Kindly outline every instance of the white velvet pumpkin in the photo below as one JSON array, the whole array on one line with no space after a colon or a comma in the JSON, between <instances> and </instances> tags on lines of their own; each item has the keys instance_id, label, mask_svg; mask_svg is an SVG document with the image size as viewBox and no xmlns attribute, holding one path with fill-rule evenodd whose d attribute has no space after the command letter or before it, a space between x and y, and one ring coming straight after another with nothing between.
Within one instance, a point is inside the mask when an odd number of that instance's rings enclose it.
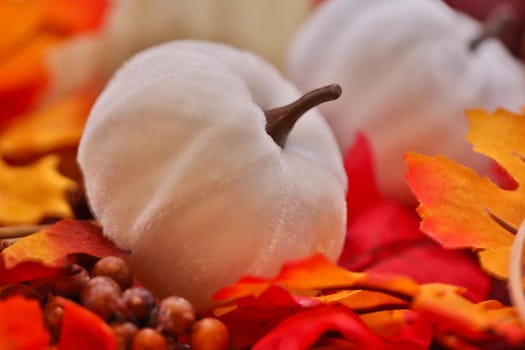
<instances>
[{"instance_id":1,"label":"white velvet pumpkin","mask_svg":"<svg viewBox=\"0 0 525 350\"><path fill-rule=\"evenodd\" d=\"M517 110L525 103L525 75L523 66L509 54L497 39L488 39L475 50L469 50L469 43L483 30L479 23L451 9L440 0L329 0L322 3L305 23L293 41L290 51L287 70L292 80L305 91L328 82L341 84L344 93L339 101L321 106L320 110L327 119L343 152L352 144L356 130L365 132L371 143L380 190L387 195L406 202L413 200L404 178L405 166L402 158L404 151L415 151L431 155L440 153L487 174L488 160L472 152L465 138L468 124L463 111L472 108L484 108L490 110L500 107Z\"/></svg>"},{"instance_id":2,"label":"white velvet pumpkin","mask_svg":"<svg viewBox=\"0 0 525 350\"><path fill-rule=\"evenodd\" d=\"M292 130L282 150L265 131L266 122L264 110L288 104L299 97L300 93L271 66L253 54L222 45L195 41L179 41L151 48L134 57L118 71L96 103L89 117L79 148L78 160L83 173L89 202L105 233L121 247L132 250L130 263L137 278L159 296L175 294L187 297L200 309L209 306L214 292L246 274L269 276L275 274L284 262L321 251L333 260L338 258L344 241L346 179L337 143L324 119L317 111L311 110L301 117Z\"/></svg>"}]
</instances>

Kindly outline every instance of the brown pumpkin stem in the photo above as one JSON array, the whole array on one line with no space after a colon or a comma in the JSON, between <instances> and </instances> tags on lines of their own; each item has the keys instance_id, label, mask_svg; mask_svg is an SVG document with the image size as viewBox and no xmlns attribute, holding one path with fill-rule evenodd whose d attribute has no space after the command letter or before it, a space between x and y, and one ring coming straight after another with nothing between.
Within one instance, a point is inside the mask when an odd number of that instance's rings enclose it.
<instances>
[{"instance_id":1,"label":"brown pumpkin stem","mask_svg":"<svg viewBox=\"0 0 525 350\"><path fill-rule=\"evenodd\" d=\"M515 22L516 18L515 10L507 4L501 4L494 9L483 24L481 32L469 42L469 51L474 52L488 39L501 37L504 32L509 26Z\"/></svg>"},{"instance_id":2,"label":"brown pumpkin stem","mask_svg":"<svg viewBox=\"0 0 525 350\"><path fill-rule=\"evenodd\" d=\"M286 142L287 137L293 127L299 118L306 112L312 108L317 106L322 103L337 99L341 94L342 90L340 86L335 84L331 84L314 90L307 93L294 102L288 105L272 109L265 111L266 121L267 119L266 131L279 146L283 148Z\"/></svg>"}]
</instances>

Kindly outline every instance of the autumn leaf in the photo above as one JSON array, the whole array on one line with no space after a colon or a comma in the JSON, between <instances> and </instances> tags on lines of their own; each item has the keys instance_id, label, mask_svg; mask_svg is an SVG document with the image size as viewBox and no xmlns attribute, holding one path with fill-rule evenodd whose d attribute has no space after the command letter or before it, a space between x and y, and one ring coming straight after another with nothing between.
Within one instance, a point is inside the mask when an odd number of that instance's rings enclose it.
<instances>
[{"instance_id":1,"label":"autumn leaf","mask_svg":"<svg viewBox=\"0 0 525 350\"><path fill-rule=\"evenodd\" d=\"M525 328L521 324L514 308L505 306L493 299L475 303L465 297L465 289L454 285L435 283L419 285L407 278L371 273L355 273L341 268L318 255L286 264L276 277L266 279L250 277L242 277L237 284L224 288L215 295L219 299L230 300L230 303L217 308L214 313L231 328L235 349L242 349L250 346L268 332L273 333L269 347L281 341L286 342L286 331L274 331L290 318L302 322L301 314L310 310L338 305L352 311L379 338L391 346L402 344L407 348L426 348L431 339L443 339L449 343L477 345L487 342L509 346L521 345L525 338ZM323 339L323 347L330 348Z\"/></svg>"},{"instance_id":2,"label":"autumn leaf","mask_svg":"<svg viewBox=\"0 0 525 350\"><path fill-rule=\"evenodd\" d=\"M27 111L35 106L36 102L42 95L49 82L49 78L48 73L43 61L44 55L54 46L60 41L56 36L44 33L45 34L37 34L30 43L8 56L0 60L0 75L2 78L0 81L0 107L0 127L7 122L12 120L16 116ZM3 52L3 56L7 54Z\"/></svg>"},{"instance_id":3,"label":"autumn leaf","mask_svg":"<svg viewBox=\"0 0 525 350\"><path fill-rule=\"evenodd\" d=\"M431 341L433 334L432 323L421 314L411 310L401 309L396 309L392 310L384 310L360 315L361 320L366 324L369 329L389 342L394 343L412 343L414 347L417 344L426 348Z\"/></svg>"},{"instance_id":4,"label":"autumn leaf","mask_svg":"<svg viewBox=\"0 0 525 350\"><path fill-rule=\"evenodd\" d=\"M6 268L10 269L15 267L22 263L35 262L48 267L57 268L62 268L66 267L70 264L68 257L73 254L78 253L90 255L95 257L114 256L125 256L126 252L118 248L110 241L102 235L101 228L97 225L87 222L71 220L63 220L34 234L24 237L2 251L1 255L4 259Z\"/></svg>"},{"instance_id":5,"label":"autumn leaf","mask_svg":"<svg viewBox=\"0 0 525 350\"><path fill-rule=\"evenodd\" d=\"M246 296L236 300L234 305L228 305L219 307L214 310L215 316L220 318L227 325L231 333L233 349L244 349L248 348L270 331L281 321L291 315L311 307L322 305L322 302L314 299L294 296L283 288L278 286L271 286L257 296L254 295Z\"/></svg>"},{"instance_id":6,"label":"autumn leaf","mask_svg":"<svg viewBox=\"0 0 525 350\"><path fill-rule=\"evenodd\" d=\"M234 305L229 305L218 307L214 310L214 314L227 324L232 334L232 344L234 349L242 349L247 348L267 333L281 321L291 315L305 310L323 305L342 305L350 309L357 314L365 314L378 310L401 309L409 307L408 303L394 296L378 292L362 290L341 290L336 292L314 296L307 296L295 295L283 288L276 285L272 285L259 295L251 295L236 299ZM395 323L398 328L398 322Z\"/></svg>"},{"instance_id":7,"label":"autumn leaf","mask_svg":"<svg viewBox=\"0 0 525 350\"><path fill-rule=\"evenodd\" d=\"M364 290L356 290L344 289L342 290L328 294L322 294L312 298L326 304L340 304L352 309L355 313L364 314L380 310L401 309L406 308L410 305L406 299L401 299L392 295L374 291Z\"/></svg>"},{"instance_id":8,"label":"autumn leaf","mask_svg":"<svg viewBox=\"0 0 525 350\"><path fill-rule=\"evenodd\" d=\"M36 0L32 1L1 1L0 6L0 74L0 116L0 128L8 122L35 107L42 97L51 80L50 73L46 65L46 58L49 52L61 42L75 34L93 30L99 28L109 5L108 0L80 0L76 1L58 0Z\"/></svg>"},{"instance_id":9,"label":"autumn leaf","mask_svg":"<svg viewBox=\"0 0 525 350\"><path fill-rule=\"evenodd\" d=\"M431 321L441 334L454 334L460 339L472 344L481 343L498 340L512 346L525 346L525 330L514 308L506 306L495 300L488 300L475 304L462 297L462 289L455 286L440 284L429 284L423 286L412 302L412 310L416 311Z\"/></svg>"},{"instance_id":10,"label":"autumn leaf","mask_svg":"<svg viewBox=\"0 0 525 350\"><path fill-rule=\"evenodd\" d=\"M15 296L4 300L0 300L0 349L7 350L49 350L50 336L44 326L44 315L37 300L26 299L19 296Z\"/></svg>"},{"instance_id":11,"label":"autumn leaf","mask_svg":"<svg viewBox=\"0 0 525 350\"><path fill-rule=\"evenodd\" d=\"M40 1L0 1L0 52L4 53L16 48L29 37L32 37L38 30L44 16L44 9Z\"/></svg>"},{"instance_id":12,"label":"autumn leaf","mask_svg":"<svg viewBox=\"0 0 525 350\"><path fill-rule=\"evenodd\" d=\"M486 299L490 285L490 280L470 254L460 251L454 251L443 249L422 233L419 227L420 220L413 208L404 206L397 202L381 195L376 188L372 154L365 134L357 134L355 142L349 149L344 158L344 162L349 181L349 188L347 194L347 206L349 210L346 239L343 251L337 264L352 271L367 271L402 275L412 278L420 283L442 282L462 286L467 289L466 295L474 301Z\"/></svg>"},{"instance_id":13,"label":"autumn leaf","mask_svg":"<svg viewBox=\"0 0 525 350\"><path fill-rule=\"evenodd\" d=\"M28 281L40 278L43 278L55 276L67 273L69 270L66 268L60 268L48 267L39 263L31 262L18 263L15 267L10 268L6 268L4 260L2 256L0 256L0 284L2 285L10 283Z\"/></svg>"},{"instance_id":14,"label":"autumn leaf","mask_svg":"<svg viewBox=\"0 0 525 350\"><path fill-rule=\"evenodd\" d=\"M223 288L214 295L214 300L221 300L236 299L251 295L255 296L259 295L272 285L279 285L296 292L305 291L316 291L339 288L366 289L376 291L388 290L392 294L402 296L415 294L419 286L411 279L401 276L393 276L351 272L332 263L320 253L305 259L286 263L275 278L266 279L251 277L243 277L236 284Z\"/></svg>"},{"instance_id":15,"label":"autumn leaf","mask_svg":"<svg viewBox=\"0 0 525 350\"><path fill-rule=\"evenodd\" d=\"M322 307L316 308L293 315L283 321L275 328L258 342L254 345L253 350L298 350L311 348L326 333L331 331L336 332L346 339L351 341L357 344L357 349L390 349L384 341L378 336L369 330L362 320L349 309L341 306L332 306L330 307Z\"/></svg>"},{"instance_id":16,"label":"autumn leaf","mask_svg":"<svg viewBox=\"0 0 525 350\"><path fill-rule=\"evenodd\" d=\"M60 297L55 297L51 302L62 307L63 311L59 337L57 346L57 350L112 350L116 349L117 343L111 328L105 321L95 314L83 307L70 300Z\"/></svg>"},{"instance_id":17,"label":"autumn leaf","mask_svg":"<svg viewBox=\"0 0 525 350\"><path fill-rule=\"evenodd\" d=\"M64 33L73 34L89 32L96 30L102 25L111 3L111 0L78 0L74 1L66 0L40 0L43 4L45 8L46 22L51 27Z\"/></svg>"},{"instance_id":18,"label":"autumn leaf","mask_svg":"<svg viewBox=\"0 0 525 350\"><path fill-rule=\"evenodd\" d=\"M72 213L66 198L66 193L76 188L76 183L60 174L57 169L59 158L53 155L49 155L31 164L24 166L11 166L0 160L0 225L36 223L46 217L70 217Z\"/></svg>"},{"instance_id":19,"label":"autumn leaf","mask_svg":"<svg viewBox=\"0 0 525 350\"><path fill-rule=\"evenodd\" d=\"M472 258L461 252L450 250L446 250L431 241L426 240L418 245L404 249L401 254L394 254L379 261L364 271L376 273L404 274L420 283L432 283L437 282L450 284L465 288L464 296L473 301L478 302L486 299L491 285L491 281L485 274L480 271L479 265L475 263Z\"/></svg>"},{"instance_id":20,"label":"autumn leaf","mask_svg":"<svg viewBox=\"0 0 525 350\"><path fill-rule=\"evenodd\" d=\"M352 222L354 218L367 208L375 204L383 199L378 190L376 184L376 180L373 165L373 159L371 150L365 134L358 132L356 135L354 143L348 150L344 157L344 166L348 179L348 188L346 197L347 207L347 222Z\"/></svg>"},{"instance_id":21,"label":"autumn leaf","mask_svg":"<svg viewBox=\"0 0 525 350\"><path fill-rule=\"evenodd\" d=\"M92 91L83 91L62 99L50 105L28 113L28 114L16 119L0 132L0 152L4 157L15 158L21 158L44 154L64 148L77 145L83 132L83 128L96 94Z\"/></svg>"},{"instance_id":22,"label":"autumn leaf","mask_svg":"<svg viewBox=\"0 0 525 350\"><path fill-rule=\"evenodd\" d=\"M479 250L480 262L487 271L500 278L507 278L509 255L515 231L525 217L525 186L519 186L514 190L506 190L499 187L488 178L479 176L473 171L442 156L431 157L407 152L405 157L408 168L407 179L412 190L420 202L418 211L423 220L421 226L422 230L446 248L474 248ZM475 110L468 112L470 127L468 139L474 146L474 150L487 156L499 163L513 178L519 184L525 184L525 144L522 139L525 134L525 117L500 109L492 115L481 110Z\"/></svg>"}]
</instances>

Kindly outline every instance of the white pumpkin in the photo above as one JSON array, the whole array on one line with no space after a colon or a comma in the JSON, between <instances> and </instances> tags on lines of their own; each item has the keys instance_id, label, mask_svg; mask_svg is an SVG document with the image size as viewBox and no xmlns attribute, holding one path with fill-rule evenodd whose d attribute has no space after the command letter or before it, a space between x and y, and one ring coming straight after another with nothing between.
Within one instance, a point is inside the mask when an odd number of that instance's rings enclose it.
<instances>
[{"instance_id":1,"label":"white pumpkin","mask_svg":"<svg viewBox=\"0 0 525 350\"><path fill-rule=\"evenodd\" d=\"M346 178L336 141L322 116L315 109L305 113L296 123L282 149L266 131L265 110L285 105L297 99L299 92L273 68L255 55L219 44L190 41L179 41L152 48L137 55L120 69L97 101L89 117L79 148L78 160L83 173L89 202L105 233L121 247L132 251L130 263L137 278L159 296L175 294L187 297L200 309L209 306L214 292L246 274L273 276L285 261L321 251L334 261L339 257L344 239Z\"/></svg>"},{"instance_id":2,"label":"white pumpkin","mask_svg":"<svg viewBox=\"0 0 525 350\"><path fill-rule=\"evenodd\" d=\"M109 75L134 53L156 44L177 39L190 39L215 40L253 51L280 67L284 65L286 48L295 32L310 10L312 0L249 0L111 0L108 13L99 33L75 37L54 49L48 61L53 81L47 99L52 100L71 89L80 86L94 77L103 78Z\"/></svg>"},{"instance_id":3,"label":"white pumpkin","mask_svg":"<svg viewBox=\"0 0 525 350\"><path fill-rule=\"evenodd\" d=\"M287 70L292 80L305 91L328 82L339 83L344 91L342 98L335 102L321 106L320 110L327 119L343 152L352 144L356 130L363 131L368 137L373 151L379 188L383 194L402 201L411 202L413 198L404 179L405 165L402 156L405 151L414 151L426 154L442 154L486 174L489 161L473 152L466 141L467 123L464 113L466 109L478 107L490 110L501 107L518 111L525 102L525 75L523 66L509 54L497 39L488 39L474 50L469 50L469 43L482 32L482 25L451 9L440 0L329 0L322 3L307 21L294 39L290 50Z\"/></svg>"}]
</instances>

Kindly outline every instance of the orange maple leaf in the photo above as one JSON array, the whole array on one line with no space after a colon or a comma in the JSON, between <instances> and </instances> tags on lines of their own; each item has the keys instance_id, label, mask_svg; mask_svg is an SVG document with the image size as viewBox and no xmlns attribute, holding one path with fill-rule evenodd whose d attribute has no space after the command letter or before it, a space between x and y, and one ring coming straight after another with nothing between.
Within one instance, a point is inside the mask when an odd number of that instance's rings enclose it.
<instances>
[{"instance_id":1,"label":"orange maple leaf","mask_svg":"<svg viewBox=\"0 0 525 350\"><path fill-rule=\"evenodd\" d=\"M486 271L500 278L508 278L509 254L516 230L525 217L525 186L519 186L514 190L503 189L487 178L479 176L473 171L442 156L431 157L407 152L405 159L408 166L407 180L412 190L420 202L418 212L422 218L421 229L430 236L447 248L473 248L478 251L481 264ZM470 124L468 139L474 146L474 150L491 158L500 164L513 178L518 184L525 185L525 143L522 138L525 133L525 116L519 115L500 109L492 115L482 110L472 110L467 113Z\"/></svg>"},{"instance_id":2,"label":"orange maple leaf","mask_svg":"<svg viewBox=\"0 0 525 350\"><path fill-rule=\"evenodd\" d=\"M419 288L418 284L411 279L403 276L385 275L370 273L351 272L332 263L323 254L317 254L306 259L285 263L277 277L270 279L264 279L252 277L243 277L236 284L222 289L214 295L214 299L219 300L237 299L242 297L259 295L271 285L278 285L297 292L315 291L339 288L365 289L373 291L387 290L393 294L403 296L415 294Z\"/></svg>"},{"instance_id":3,"label":"orange maple leaf","mask_svg":"<svg viewBox=\"0 0 525 350\"><path fill-rule=\"evenodd\" d=\"M432 284L422 285L420 292L416 295L412 303L412 310L417 311L432 322L441 334L454 334L459 338L465 340L475 340L506 339L511 345L525 344L525 331L514 307L503 306L499 301L489 300L474 304L461 296L462 289L454 286L436 283Z\"/></svg>"},{"instance_id":4,"label":"orange maple leaf","mask_svg":"<svg viewBox=\"0 0 525 350\"><path fill-rule=\"evenodd\" d=\"M7 127L0 131L0 154L9 158L23 159L48 153L68 147L73 147L77 145L80 139L87 116L96 96L94 91L83 91L64 98L50 105L24 115L12 121Z\"/></svg>"},{"instance_id":5,"label":"orange maple leaf","mask_svg":"<svg viewBox=\"0 0 525 350\"><path fill-rule=\"evenodd\" d=\"M320 254L315 256L286 264L275 278L267 278L243 277L234 285L224 288L215 295L216 299L231 300L234 304L216 308L215 313L234 330L234 344L247 346L249 340L257 340L257 335L267 333L267 329L258 333L251 328L251 338L236 339L236 329L245 329L247 324L253 327L274 327L276 323L283 322L290 316L314 308L335 305L344 306L356 314L378 335L389 342L401 344L407 342L415 346L427 346L431 335L435 338L446 337L449 344L452 334L457 344L473 344L473 349L479 344L492 341L511 346L525 345L525 329L519 320L515 308L505 306L494 299L477 303L472 302L463 296L465 289L456 286L444 284L417 284L408 278L370 273L357 273L346 270L330 262Z\"/></svg>"},{"instance_id":6,"label":"orange maple leaf","mask_svg":"<svg viewBox=\"0 0 525 350\"><path fill-rule=\"evenodd\" d=\"M46 217L71 217L72 213L66 198L66 193L76 188L76 183L58 172L57 167L60 159L54 155L49 155L36 162L25 166L11 166L0 160L0 224L5 225L13 224L36 223Z\"/></svg>"}]
</instances>

